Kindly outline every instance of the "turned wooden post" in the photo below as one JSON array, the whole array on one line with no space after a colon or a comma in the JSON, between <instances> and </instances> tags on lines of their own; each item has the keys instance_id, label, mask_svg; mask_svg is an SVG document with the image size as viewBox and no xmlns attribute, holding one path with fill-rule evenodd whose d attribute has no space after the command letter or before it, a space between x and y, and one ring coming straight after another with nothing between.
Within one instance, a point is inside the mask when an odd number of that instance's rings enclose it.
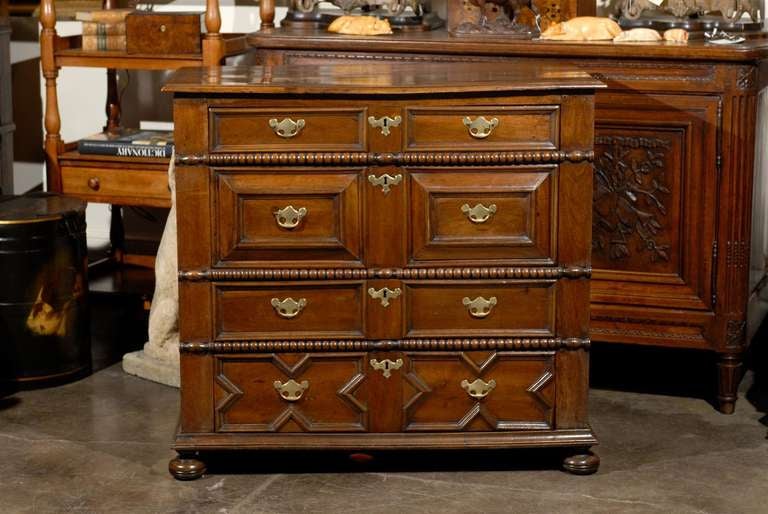
<instances>
[{"instance_id":1,"label":"turned wooden post","mask_svg":"<svg viewBox=\"0 0 768 514\"><path fill-rule=\"evenodd\" d=\"M261 21L260 30L264 31L273 29L275 27L274 23L275 11L275 4L274 0L260 0L260 17Z\"/></svg>"},{"instance_id":2,"label":"turned wooden post","mask_svg":"<svg viewBox=\"0 0 768 514\"><path fill-rule=\"evenodd\" d=\"M106 70L107 76L107 95L105 109L107 120L103 130L109 132L118 132L120 129L121 113L120 98L117 80L117 70L109 68ZM103 0L103 9L116 9L116 0Z\"/></svg>"},{"instance_id":3,"label":"turned wooden post","mask_svg":"<svg viewBox=\"0 0 768 514\"><path fill-rule=\"evenodd\" d=\"M220 32L221 28L221 15L218 0L206 0L205 24L206 28L206 34L204 35L202 45L203 53L202 57L204 66L216 66L220 65L225 53L223 37Z\"/></svg>"},{"instance_id":4,"label":"turned wooden post","mask_svg":"<svg viewBox=\"0 0 768 514\"><path fill-rule=\"evenodd\" d=\"M55 50L57 37L55 28L56 20L54 0L42 0L40 10L40 21L42 28L40 37L41 51L41 64L42 72L45 82L45 111L44 122L45 130L44 149L46 157L46 167L47 187L49 191L60 192L62 186L58 158L63 146L60 134L61 123L58 105L56 80L58 75L58 70L55 60Z\"/></svg>"}]
</instances>

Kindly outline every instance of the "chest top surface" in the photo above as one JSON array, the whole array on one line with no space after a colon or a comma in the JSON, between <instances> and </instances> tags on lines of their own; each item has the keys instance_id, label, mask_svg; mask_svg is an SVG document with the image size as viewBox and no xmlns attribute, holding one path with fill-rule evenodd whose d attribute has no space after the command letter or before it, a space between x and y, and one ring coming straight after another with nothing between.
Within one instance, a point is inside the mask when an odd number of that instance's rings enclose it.
<instances>
[{"instance_id":1,"label":"chest top surface","mask_svg":"<svg viewBox=\"0 0 768 514\"><path fill-rule=\"evenodd\" d=\"M527 91L572 90L589 90L604 87L602 83L574 67L566 65L547 65L483 63L369 63L360 64L253 66L229 66L209 68L187 68L177 71L165 85L164 91L176 93L215 94L261 94L410 95L429 94L437 91L445 93L511 93Z\"/></svg>"}]
</instances>

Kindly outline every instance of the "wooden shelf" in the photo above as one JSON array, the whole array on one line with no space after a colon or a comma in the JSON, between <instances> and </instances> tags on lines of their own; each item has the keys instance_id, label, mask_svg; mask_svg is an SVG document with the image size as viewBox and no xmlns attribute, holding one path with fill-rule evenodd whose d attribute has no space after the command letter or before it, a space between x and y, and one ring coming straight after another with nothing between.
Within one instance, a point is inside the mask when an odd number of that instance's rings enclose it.
<instances>
[{"instance_id":1,"label":"wooden shelf","mask_svg":"<svg viewBox=\"0 0 768 514\"><path fill-rule=\"evenodd\" d=\"M63 38L58 38L55 59L58 66L96 67L118 69L170 70L185 67L195 67L203 65L203 59L202 54L130 54L124 51L85 51L80 48L80 35ZM246 50L246 34L223 34L222 39L224 46L224 57L236 55Z\"/></svg>"},{"instance_id":2,"label":"wooden shelf","mask_svg":"<svg viewBox=\"0 0 768 514\"><path fill-rule=\"evenodd\" d=\"M170 159L150 158L127 158L111 156L84 154L74 151L67 151L58 156L62 179L62 192L79 197L91 202L152 207L170 207L170 193L167 187L167 171Z\"/></svg>"}]
</instances>

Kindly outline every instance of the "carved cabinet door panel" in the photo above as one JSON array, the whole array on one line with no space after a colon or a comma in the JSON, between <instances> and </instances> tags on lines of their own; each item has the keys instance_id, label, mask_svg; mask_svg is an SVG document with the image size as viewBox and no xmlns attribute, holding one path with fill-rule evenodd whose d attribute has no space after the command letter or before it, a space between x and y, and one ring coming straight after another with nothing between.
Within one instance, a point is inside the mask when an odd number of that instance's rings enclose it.
<instances>
[{"instance_id":1,"label":"carved cabinet door panel","mask_svg":"<svg viewBox=\"0 0 768 514\"><path fill-rule=\"evenodd\" d=\"M592 306L601 304L640 307L710 311L714 309L712 280L717 209L719 98L714 96L605 94L598 96L596 107L595 168L593 207L593 265ZM643 316L651 316L646 309ZM599 339L599 331L592 336Z\"/></svg>"}]
</instances>

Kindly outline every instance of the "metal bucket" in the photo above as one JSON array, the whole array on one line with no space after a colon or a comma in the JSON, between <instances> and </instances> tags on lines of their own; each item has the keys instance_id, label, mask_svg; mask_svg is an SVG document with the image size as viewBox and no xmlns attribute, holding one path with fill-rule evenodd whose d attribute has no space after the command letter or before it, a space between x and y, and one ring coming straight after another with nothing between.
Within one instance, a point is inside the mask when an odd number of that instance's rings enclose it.
<instances>
[{"instance_id":1,"label":"metal bucket","mask_svg":"<svg viewBox=\"0 0 768 514\"><path fill-rule=\"evenodd\" d=\"M85 203L78 199L43 193L18 197L0 197L0 391L55 385L85 376L91 372L91 355L88 308L87 251L85 228Z\"/></svg>"}]
</instances>

